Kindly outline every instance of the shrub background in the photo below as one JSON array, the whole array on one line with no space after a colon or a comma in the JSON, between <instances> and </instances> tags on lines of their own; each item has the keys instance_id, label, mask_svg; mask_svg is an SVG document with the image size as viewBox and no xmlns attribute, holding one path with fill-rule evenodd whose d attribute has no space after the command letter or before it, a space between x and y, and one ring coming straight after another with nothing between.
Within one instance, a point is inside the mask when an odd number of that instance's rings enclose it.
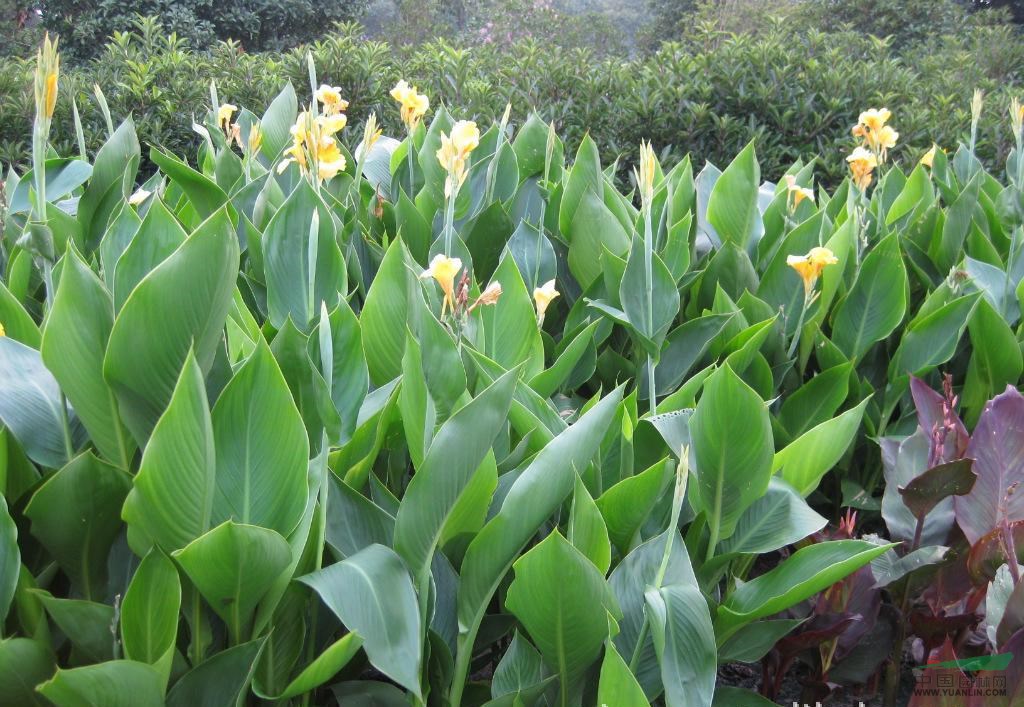
<instances>
[{"instance_id":1,"label":"shrub background","mask_svg":"<svg viewBox=\"0 0 1024 707\"><path fill-rule=\"evenodd\" d=\"M722 166L749 141L756 138L765 178L774 179L798 157L821 156L820 177L833 185L846 171L842 160L850 146L849 129L864 106L888 106L901 137L895 161L911 164L934 143L952 149L968 130L970 94L977 86L988 95L979 136L979 156L990 166L1003 161L1011 141L1005 105L1024 77L1024 47L1019 30L1000 13L968 13L952 0L933 3L903 26L890 21L892 0L869 0L883 31L903 27L901 35L882 39L864 33L871 25L851 27L851 4L828 0L772 4L779 14L760 14L752 25L747 0L697 4L685 26L672 30L679 38L630 57L623 48L594 50L608 27L572 20L530 2L531 12L549 13L551 22L534 24L534 33L507 31L487 38L477 33L413 44L367 39L363 26L341 23L327 36L309 45L322 80L341 86L351 105L352 131L373 110L391 134L403 133L388 89L403 77L462 117L489 119L511 102L513 121L521 123L530 109L555 122L573 150L588 129L607 160L633 153L641 138L650 138L669 165L687 152ZM216 80L221 98L241 106L263 106L290 80L301 96L308 94L304 46L281 52L250 53L237 41L218 42L201 51L157 20L137 20L134 31L115 34L96 59L64 67L54 139L60 153L77 153L71 113L71 97L78 102L90 154L101 144L105 127L91 88L102 86L116 121L132 114L143 142L162 145L177 153L190 153L199 137L192 130L193 117L209 104L209 80ZM31 60L11 57L0 59L0 162L22 166L28 154L31 120ZM829 32L817 29L831 12L834 16ZM434 4L427 4L425 19L437 20Z\"/></svg>"}]
</instances>

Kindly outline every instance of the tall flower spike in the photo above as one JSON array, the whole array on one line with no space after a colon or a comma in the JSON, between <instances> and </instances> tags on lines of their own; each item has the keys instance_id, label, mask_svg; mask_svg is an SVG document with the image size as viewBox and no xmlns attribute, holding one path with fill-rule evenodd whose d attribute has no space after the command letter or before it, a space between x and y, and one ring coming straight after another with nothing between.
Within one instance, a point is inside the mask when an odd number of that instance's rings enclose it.
<instances>
[{"instance_id":1,"label":"tall flower spike","mask_svg":"<svg viewBox=\"0 0 1024 707\"><path fill-rule=\"evenodd\" d=\"M1010 102L1009 110L1011 125L1015 139L1020 139L1024 125L1024 108L1018 98L1013 97Z\"/></svg>"},{"instance_id":2,"label":"tall flower spike","mask_svg":"<svg viewBox=\"0 0 1024 707\"><path fill-rule=\"evenodd\" d=\"M443 318L448 307L454 310L455 300L454 286L456 276L462 268L462 261L458 258L450 258L442 254L438 254L432 259L428 268L419 277L424 278L433 278L441 288L444 295L441 314Z\"/></svg>"},{"instance_id":3,"label":"tall flower spike","mask_svg":"<svg viewBox=\"0 0 1024 707\"><path fill-rule=\"evenodd\" d=\"M44 117L48 120L52 118L55 109L58 92L59 62L58 45L58 38L51 41L47 32L37 55L37 65L34 82L35 101L37 113Z\"/></svg>"},{"instance_id":4,"label":"tall flower spike","mask_svg":"<svg viewBox=\"0 0 1024 707\"><path fill-rule=\"evenodd\" d=\"M382 134L382 130L377 127L377 121L375 113L371 113L366 122L364 128L364 132L361 150L361 158L364 160Z\"/></svg>"},{"instance_id":5,"label":"tall flower spike","mask_svg":"<svg viewBox=\"0 0 1024 707\"><path fill-rule=\"evenodd\" d=\"M639 170L636 174L637 181L642 203L645 208L650 208L653 200L656 169L656 159L650 142L641 141L640 150Z\"/></svg>"}]
</instances>

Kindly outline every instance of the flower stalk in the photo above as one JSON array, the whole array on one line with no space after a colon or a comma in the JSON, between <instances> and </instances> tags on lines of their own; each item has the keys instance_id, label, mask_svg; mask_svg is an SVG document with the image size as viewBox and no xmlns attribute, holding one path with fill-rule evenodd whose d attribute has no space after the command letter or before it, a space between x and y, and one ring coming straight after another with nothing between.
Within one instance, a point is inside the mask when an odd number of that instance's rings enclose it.
<instances>
[{"instance_id":1,"label":"flower stalk","mask_svg":"<svg viewBox=\"0 0 1024 707\"><path fill-rule=\"evenodd\" d=\"M652 207L656 169L656 160L650 142L641 142L639 171L635 175L640 193L644 220L643 246L645 281L646 311L646 331L652 334L654 330L653 313L654 300L653 295L653 266L654 234L652 218ZM649 410L652 417L657 414L656 388L655 373L657 364L655 355L648 353L647 360Z\"/></svg>"}]
</instances>

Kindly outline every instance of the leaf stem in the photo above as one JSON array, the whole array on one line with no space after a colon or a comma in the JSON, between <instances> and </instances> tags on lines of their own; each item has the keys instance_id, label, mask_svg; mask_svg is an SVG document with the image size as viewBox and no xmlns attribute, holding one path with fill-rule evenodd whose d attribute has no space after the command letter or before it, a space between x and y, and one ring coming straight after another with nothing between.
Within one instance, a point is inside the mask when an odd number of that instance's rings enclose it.
<instances>
[{"instance_id":1,"label":"leaf stem","mask_svg":"<svg viewBox=\"0 0 1024 707\"><path fill-rule=\"evenodd\" d=\"M652 587L658 590L662 586L668 567L678 526L682 504L685 497L689 468L689 448L685 446L680 450L680 459L676 471L675 487L669 525L666 530L665 548ZM630 671L635 672L650 626L649 617L645 609L643 620L629 664Z\"/></svg>"}]
</instances>

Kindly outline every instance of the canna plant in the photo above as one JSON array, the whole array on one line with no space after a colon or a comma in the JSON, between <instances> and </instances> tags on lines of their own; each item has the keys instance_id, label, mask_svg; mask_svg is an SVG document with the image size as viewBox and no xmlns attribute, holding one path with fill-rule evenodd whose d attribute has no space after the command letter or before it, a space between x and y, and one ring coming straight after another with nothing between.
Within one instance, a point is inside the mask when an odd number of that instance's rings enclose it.
<instances>
[{"instance_id":1,"label":"canna plant","mask_svg":"<svg viewBox=\"0 0 1024 707\"><path fill-rule=\"evenodd\" d=\"M798 162L775 184L762 181L753 143L723 170L685 159L665 171L650 145L642 145L635 193L622 193L586 136L570 165L556 130L535 114L516 130L509 111L485 129L457 117L402 83L392 91L407 130L401 139L382 134L371 119L351 147L341 90L321 81L310 59L308 101L288 84L260 116L210 89L210 104L194 125L202 144L192 161L150 145L154 175L138 174L142 151L131 117L124 119L94 156L60 157L38 129L29 173L8 172L3 228L0 347L2 446L0 526L0 703L61 705L388 704L584 704L751 705L765 698L718 681L719 665L772 659L810 623L805 607L886 563L899 564L947 541L930 531L929 514L971 497L959 491L927 511L912 493L900 496L916 528L890 526L889 541L824 529L846 507L885 514L892 497L888 457L870 440L913 434L924 379L953 372L968 425L993 425L986 401L1020 377L1021 184L1019 139L1005 187L962 145L950 159L939 149L909 174L883 167L898 138L884 109L862 115L850 178L832 193L811 189L815 162ZM40 55L40 112L47 119L58 78L55 48ZM984 536L1020 519L989 515L974 527ZM895 610L907 612L917 599L909 588ZM964 455L928 464L928 478ZM902 644L893 636L890 660L898 669Z\"/></svg>"}]
</instances>

